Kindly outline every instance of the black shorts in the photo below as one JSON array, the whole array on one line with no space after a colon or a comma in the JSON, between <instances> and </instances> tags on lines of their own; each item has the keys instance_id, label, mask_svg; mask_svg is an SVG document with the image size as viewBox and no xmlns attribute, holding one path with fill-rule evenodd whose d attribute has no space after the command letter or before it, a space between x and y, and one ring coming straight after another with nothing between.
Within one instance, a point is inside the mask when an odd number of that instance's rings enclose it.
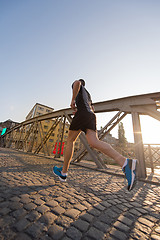
<instances>
[{"instance_id":1,"label":"black shorts","mask_svg":"<svg viewBox=\"0 0 160 240\"><path fill-rule=\"evenodd\" d=\"M72 122L69 129L72 130L76 131L81 130L86 133L87 128L88 129L92 129L90 130L96 131L96 115L92 112L76 112L75 116L73 117Z\"/></svg>"}]
</instances>

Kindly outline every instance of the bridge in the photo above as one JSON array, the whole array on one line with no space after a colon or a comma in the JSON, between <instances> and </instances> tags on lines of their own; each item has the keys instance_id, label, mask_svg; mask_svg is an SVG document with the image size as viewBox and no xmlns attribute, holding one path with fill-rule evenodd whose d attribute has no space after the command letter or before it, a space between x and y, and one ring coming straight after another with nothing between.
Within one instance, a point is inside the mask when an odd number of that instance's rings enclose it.
<instances>
[{"instance_id":1,"label":"bridge","mask_svg":"<svg viewBox=\"0 0 160 240\"><path fill-rule=\"evenodd\" d=\"M159 121L160 121L160 92L146 94L126 97L117 99L94 103L95 113L99 113L114 112L115 114L105 126L98 132L99 139L103 139L112 129L116 127L119 122L129 114L132 116L132 120L134 139L134 147L135 157L139 160L138 175L141 178L145 179L147 175L146 168L145 150L142 138L141 126L140 119L140 115L147 115ZM71 108L67 108L56 111L35 117L22 122L9 130L5 133L2 137L3 146L19 150L26 152L31 152L35 154L38 154L42 152L46 155L50 155L51 153L48 149L48 142L50 138L54 133L58 125L61 125L59 136L57 142L60 142L60 148L62 148L62 144L64 140L65 125L71 122L73 115ZM97 169L107 169L107 166L102 158L98 152L90 148L85 138L84 132L80 134L80 140L84 147L80 149L76 153L72 161L76 164L83 160L86 154L89 154L91 159L96 165ZM52 120L52 125L45 134L42 126L42 122ZM152 155L150 145L149 148L149 157L151 161L152 173L154 170L154 165L152 161ZM40 141L37 141L37 136L39 136Z\"/></svg>"},{"instance_id":2,"label":"bridge","mask_svg":"<svg viewBox=\"0 0 160 240\"><path fill-rule=\"evenodd\" d=\"M127 189L125 180L117 174L106 174L109 168L99 153L89 147L82 132L80 139L84 147L75 152L73 160L74 164L70 166L67 182L61 183L56 176L53 175L52 169L53 165L58 165L62 163L62 159L58 158L62 151L56 152L56 157L53 159L53 147L51 152L49 146L50 137L55 134L58 126L58 137L57 142L63 143L66 132L66 128L73 117L71 109L64 109L30 119L27 120L7 131L2 137L3 148L0 149L0 239L24 239L28 240L43 239L70 239L77 240L90 239L94 240L115 239L127 240L128 239L160 239L160 213L159 182L152 182L145 179L147 172L146 168L147 164L146 147L143 143L141 130L140 115L148 115L160 121L160 93L152 93L96 103L94 105L96 113L113 111L115 115L99 132L99 138L104 139L107 134L128 114L132 115L135 154L140 166L138 174L140 178L135 187L130 193ZM79 165L83 163L87 153L96 167L95 169ZM44 122L51 121L50 129L44 133ZM150 144L148 147L149 158L153 159L153 152ZM157 156L159 151L155 146L154 150ZM116 166L112 166L114 171L117 171ZM154 162L151 170L154 171Z\"/></svg>"}]
</instances>

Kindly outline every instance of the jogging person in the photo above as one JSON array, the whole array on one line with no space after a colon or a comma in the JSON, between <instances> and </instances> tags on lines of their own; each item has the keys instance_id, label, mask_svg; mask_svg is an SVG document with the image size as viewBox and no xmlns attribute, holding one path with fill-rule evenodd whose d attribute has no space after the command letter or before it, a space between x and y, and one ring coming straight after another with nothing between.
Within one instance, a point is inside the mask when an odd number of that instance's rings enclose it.
<instances>
[{"instance_id":1,"label":"jogging person","mask_svg":"<svg viewBox=\"0 0 160 240\"><path fill-rule=\"evenodd\" d=\"M137 160L133 159L127 159L115 150L107 143L98 139L96 125L96 117L92 103L91 97L89 93L85 87L85 81L82 79L80 79L75 81L72 85L73 90L71 103L70 105L73 110L75 114L73 118L70 126L68 135L66 148L64 156L64 160L63 167L59 167L55 166L53 168L53 173L58 176L61 181L66 181L68 169L69 169L70 162L72 158L74 149L74 144L81 131L85 132L86 138L88 143L91 147L96 149L115 160L122 168L128 182L128 190L131 191L135 185L136 179L136 170Z\"/></svg>"}]
</instances>

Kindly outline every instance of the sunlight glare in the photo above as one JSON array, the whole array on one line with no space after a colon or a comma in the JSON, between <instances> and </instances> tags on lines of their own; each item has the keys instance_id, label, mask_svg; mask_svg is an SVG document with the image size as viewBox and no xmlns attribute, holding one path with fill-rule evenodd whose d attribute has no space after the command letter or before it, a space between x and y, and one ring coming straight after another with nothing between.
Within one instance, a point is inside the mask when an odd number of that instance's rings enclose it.
<instances>
[{"instance_id":1,"label":"sunlight glare","mask_svg":"<svg viewBox=\"0 0 160 240\"><path fill-rule=\"evenodd\" d=\"M160 144L160 121L159 121L148 116L142 116L144 115L140 116L141 127L143 142L145 144ZM134 142L133 128L132 123L132 118L130 114L128 114L122 121L124 126L125 134L125 136L129 142ZM111 112L107 113L100 113L96 114L97 118L97 129L100 130L100 128L105 126L111 119L114 115L115 117L116 112ZM111 132L112 136L116 138L118 138L118 124Z\"/></svg>"}]
</instances>

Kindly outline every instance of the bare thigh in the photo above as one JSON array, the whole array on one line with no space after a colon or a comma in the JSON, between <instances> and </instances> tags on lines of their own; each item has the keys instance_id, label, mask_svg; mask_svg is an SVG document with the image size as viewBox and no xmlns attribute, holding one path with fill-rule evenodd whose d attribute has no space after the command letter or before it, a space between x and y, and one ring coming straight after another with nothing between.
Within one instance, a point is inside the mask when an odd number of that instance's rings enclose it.
<instances>
[{"instance_id":1,"label":"bare thigh","mask_svg":"<svg viewBox=\"0 0 160 240\"><path fill-rule=\"evenodd\" d=\"M81 130L76 131L74 130L69 130L67 141L71 141L72 142L76 141L76 140L79 135L81 131Z\"/></svg>"},{"instance_id":2,"label":"bare thigh","mask_svg":"<svg viewBox=\"0 0 160 240\"><path fill-rule=\"evenodd\" d=\"M99 138L98 140L97 132L90 129L87 129L86 134L86 138L89 145L94 148L95 147L96 149L98 142L99 144Z\"/></svg>"}]
</instances>

